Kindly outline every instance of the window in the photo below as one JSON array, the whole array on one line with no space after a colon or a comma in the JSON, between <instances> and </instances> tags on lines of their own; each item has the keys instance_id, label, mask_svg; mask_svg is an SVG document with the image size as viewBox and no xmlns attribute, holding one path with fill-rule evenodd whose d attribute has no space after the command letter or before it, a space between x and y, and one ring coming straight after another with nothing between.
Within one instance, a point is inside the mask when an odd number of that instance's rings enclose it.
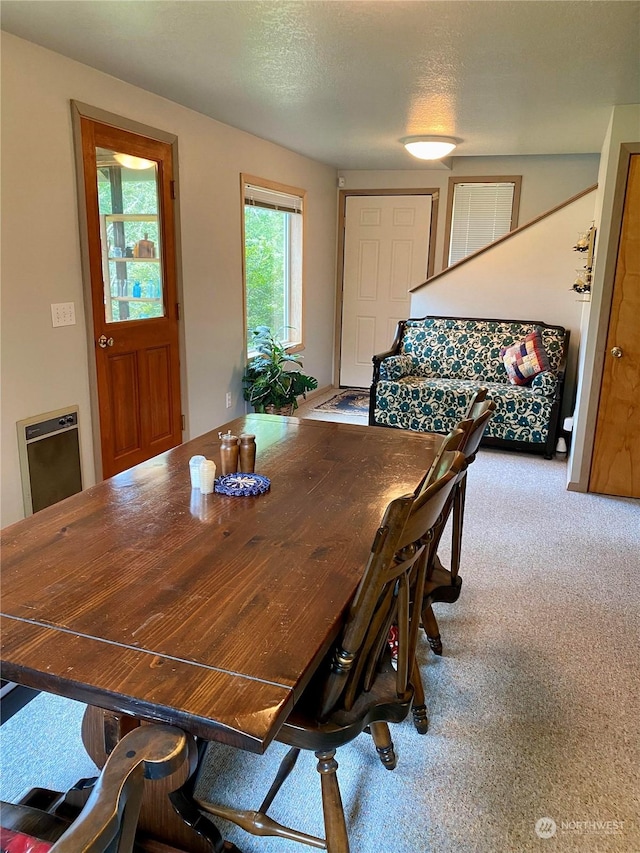
<instances>
[{"instance_id":1,"label":"window","mask_svg":"<svg viewBox=\"0 0 640 853\"><path fill-rule=\"evenodd\" d=\"M303 247L304 191L260 179L242 176L243 193L245 308L246 331L261 325L268 326L274 335L290 349L302 348Z\"/></svg>"},{"instance_id":2,"label":"window","mask_svg":"<svg viewBox=\"0 0 640 853\"><path fill-rule=\"evenodd\" d=\"M517 227L521 177L517 176L486 178L450 178L447 211L447 229L445 241L445 254L444 265L449 266L487 245Z\"/></svg>"}]
</instances>

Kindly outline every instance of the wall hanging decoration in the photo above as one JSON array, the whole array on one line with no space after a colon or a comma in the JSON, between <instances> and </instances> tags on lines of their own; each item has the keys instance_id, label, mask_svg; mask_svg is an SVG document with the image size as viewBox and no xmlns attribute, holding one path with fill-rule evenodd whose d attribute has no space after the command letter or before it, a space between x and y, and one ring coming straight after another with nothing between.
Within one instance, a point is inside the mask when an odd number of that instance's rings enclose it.
<instances>
[{"instance_id":1,"label":"wall hanging decoration","mask_svg":"<svg viewBox=\"0 0 640 853\"><path fill-rule=\"evenodd\" d=\"M571 289L580 294L589 294L591 290L592 272L594 260L594 250L596 229L593 222L588 230L579 234L574 250L581 253L586 253L586 262L583 267L576 270L576 277Z\"/></svg>"}]
</instances>

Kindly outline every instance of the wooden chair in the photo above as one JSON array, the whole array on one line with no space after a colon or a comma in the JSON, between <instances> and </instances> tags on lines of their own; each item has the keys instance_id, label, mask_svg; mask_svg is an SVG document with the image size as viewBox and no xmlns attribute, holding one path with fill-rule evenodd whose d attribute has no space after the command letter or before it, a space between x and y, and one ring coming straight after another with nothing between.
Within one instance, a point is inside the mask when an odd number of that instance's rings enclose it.
<instances>
[{"instance_id":1,"label":"wooden chair","mask_svg":"<svg viewBox=\"0 0 640 853\"><path fill-rule=\"evenodd\" d=\"M395 499L388 506L374 540L368 562L347 616L341 638L334 652L296 705L276 738L291 747L280 766L270 790L257 810L238 809L197 800L197 806L208 813L231 821L253 835L282 837L334 853L349 853L349 842L337 776L336 748L354 739L368 727L384 766L393 770L396 760L387 722L400 722L409 712L413 695L412 679L420 614L412 601L421 602L427 564L428 542L417 542L417 531L438 520L464 462L463 453L450 453L442 462L439 476L419 495L409 495ZM293 768L302 749L315 752L321 783L325 838L318 838L276 822L267 813L274 798ZM387 640L392 623L398 625L399 645L397 668L393 667ZM412 586L420 597L410 597Z\"/></svg>"},{"instance_id":2,"label":"wooden chair","mask_svg":"<svg viewBox=\"0 0 640 853\"><path fill-rule=\"evenodd\" d=\"M443 524L456 489L466 471L466 460L463 453L457 450L464 435L463 431L458 429L453 431L444 441L435 463L431 467L427 481L422 481L419 487L416 505L422 500L428 502L431 492L437 485L444 471L452 471L455 475L450 484L445 501L440 505L437 517L415 512L403 532L403 545L405 549L413 536L413 547L425 546L424 558L426 565L425 580L422 586L418 584L412 585L412 598L419 602L424 602L427 594L427 580L433 562L437 557L436 549L440 539ZM412 656L412 681L414 688L414 697L412 705L412 714L415 727L421 733L427 733L428 723L424 690L416 655L416 643L411 648ZM420 614L424 626L424 613Z\"/></svg>"},{"instance_id":3,"label":"wooden chair","mask_svg":"<svg viewBox=\"0 0 640 853\"><path fill-rule=\"evenodd\" d=\"M180 729L162 725L145 725L131 731L117 744L96 780L83 780L66 794L34 788L17 804L1 803L0 849L7 852L28 850L34 853L128 853L134 850L135 833L142 800L145 779L154 780L167 778L188 760L195 769L197 754L194 740Z\"/></svg>"},{"instance_id":4,"label":"wooden chair","mask_svg":"<svg viewBox=\"0 0 640 853\"><path fill-rule=\"evenodd\" d=\"M431 465L418 485L414 494L418 494L422 488L432 480L434 473L439 466L443 454L452 450L459 450L468 439L468 434L472 425L473 413L478 411L478 405L486 400L488 390L484 387L479 387L475 392L472 397L464 417L461 421L443 440L437 452Z\"/></svg>"},{"instance_id":5,"label":"wooden chair","mask_svg":"<svg viewBox=\"0 0 640 853\"><path fill-rule=\"evenodd\" d=\"M431 562L428 567L422 613L422 621L432 651L438 655L442 655L442 644L437 622L431 606L434 601L452 603L456 601L460 595L462 579L459 574L466 493L466 480L468 467L475 459L484 432L495 408L495 403L486 399L474 400L470 407L467 418L461 421L450 435L448 440L463 452L467 463L457 481L435 532L436 543ZM437 555L437 548L449 517L452 513L451 570L445 569ZM479 390L486 393L486 389Z\"/></svg>"},{"instance_id":6,"label":"wooden chair","mask_svg":"<svg viewBox=\"0 0 640 853\"><path fill-rule=\"evenodd\" d=\"M477 404L486 400L488 392L488 388L482 386L477 389L472 398L468 406L467 411L465 415L465 419L471 417L471 414Z\"/></svg>"},{"instance_id":7,"label":"wooden chair","mask_svg":"<svg viewBox=\"0 0 640 853\"><path fill-rule=\"evenodd\" d=\"M474 460L484 431L495 406L493 402L486 400L486 388L480 388L474 397L465 418L444 440L436 459L418 487L417 492L429 487L431 480L439 475L438 468L443 457L452 450L459 449L465 457L465 463L456 478L453 488L440 516L435 525L425 532L430 541L427 569L422 600L422 623L431 649L438 655L442 654L442 644L438 625L432 607L432 601L455 602L459 596L462 580L458 573L460 561L462 530L466 490L466 478L468 465ZM417 659L414 662L414 698L412 706L413 722L418 733L425 734L428 730L428 719L425 700L425 695ZM452 512L452 553L451 570L447 571L442 565L437 553L437 549L447 522Z\"/></svg>"}]
</instances>

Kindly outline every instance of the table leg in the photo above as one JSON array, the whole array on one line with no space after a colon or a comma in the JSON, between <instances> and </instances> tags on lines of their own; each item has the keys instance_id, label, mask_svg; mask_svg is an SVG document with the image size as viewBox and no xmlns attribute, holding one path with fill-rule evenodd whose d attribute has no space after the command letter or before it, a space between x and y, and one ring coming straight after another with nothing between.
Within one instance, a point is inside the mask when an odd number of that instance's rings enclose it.
<instances>
[{"instance_id":1,"label":"table leg","mask_svg":"<svg viewBox=\"0 0 640 853\"><path fill-rule=\"evenodd\" d=\"M184 766L164 780L146 782L139 822L140 846L147 853L235 853L241 853L235 847L225 842L213 823L196 811L190 811L189 767ZM82 737L85 748L96 765L101 768L115 745L129 731L143 723L134 717L88 706L83 719ZM185 812L185 819L175 811L169 799L170 795L181 807L181 812ZM184 794L178 791L184 787Z\"/></svg>"}]
</instances>

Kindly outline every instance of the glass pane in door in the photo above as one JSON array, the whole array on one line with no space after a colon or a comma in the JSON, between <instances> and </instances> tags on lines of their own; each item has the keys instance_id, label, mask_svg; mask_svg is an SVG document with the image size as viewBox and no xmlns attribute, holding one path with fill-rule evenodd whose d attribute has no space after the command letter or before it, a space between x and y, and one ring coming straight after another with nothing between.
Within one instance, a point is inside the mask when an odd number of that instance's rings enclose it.
<instances>
[{"instance_id":1,"label":"glass pane in door","mask_svg":"<svg viewBox=\"0 0 640 853\"><path fill-rule=\"evenodd\" d=\"M97 147L96 158L105 318L107 323L158 318L165 315L160 241L157 162Z\"/></svg>"}]
</instances>

